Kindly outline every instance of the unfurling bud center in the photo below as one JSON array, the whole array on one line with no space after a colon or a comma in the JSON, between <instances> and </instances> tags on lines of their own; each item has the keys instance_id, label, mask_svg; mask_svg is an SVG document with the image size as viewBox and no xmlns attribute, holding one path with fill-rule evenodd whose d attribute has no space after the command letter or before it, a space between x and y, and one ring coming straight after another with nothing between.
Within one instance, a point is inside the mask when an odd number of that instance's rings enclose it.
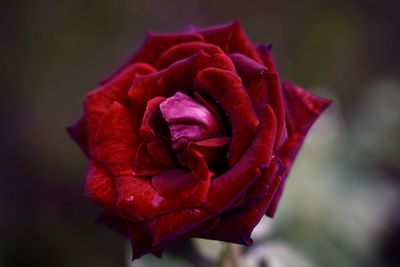
<instances>
[{"instance_id":1,"label":"unfurling bud center","mask_svg":"<svg viewBox=\"0 0 400 267\"><path fill-rule=\"evenodd\" d=\"M160 104L160 108L162 116L168 124L171 136L171 141L173 149L178 152L185 148L188 143L192 141L199 141L221 136L224 130L224 129L221 123L211 111L188 96L178 91L176 94L168 98Z\"/></svg>"}]
</instances>

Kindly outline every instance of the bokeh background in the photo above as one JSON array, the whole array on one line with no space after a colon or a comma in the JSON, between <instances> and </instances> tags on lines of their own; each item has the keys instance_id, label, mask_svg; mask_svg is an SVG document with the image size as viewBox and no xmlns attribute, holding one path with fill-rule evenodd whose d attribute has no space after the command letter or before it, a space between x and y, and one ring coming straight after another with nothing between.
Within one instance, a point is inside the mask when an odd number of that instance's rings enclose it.
<instances>
[{"instance_id":1,"label":"bokeh background","mask_svg":"<svg viewBox=\"0 0 400 267\"><path fill-rule=\"evenodd\" d=\"M130 263L130 252L126 241L106 228L94 224L98 208L81 196L86 164L84 155L66 134L65 127L73 123L82 113L82 100L85 92L96 87L99 80L120 66L143 39L147 30L164 31L181 31L189 24L203 26L217 24L239 19L253 43L270 42L283 78L290 79L323 96L334 99L334 103L312 130L290 176L280 208L274 220L264 219L254 234L256 242L252 248L243 250L242 266L309 266L340 267L400 266L400 92L400 1L358 0L251 1L159 0L128 1L98 0L57 0L15 1L1 0L0 5L0 91L1 145L0 162L0 266L60 266L195 266L193 262L167 254L162 262L152 256ZM210 261L215 260L220 244L196 240L192 244L201 256Z\"/></svg>"}]
</instances>

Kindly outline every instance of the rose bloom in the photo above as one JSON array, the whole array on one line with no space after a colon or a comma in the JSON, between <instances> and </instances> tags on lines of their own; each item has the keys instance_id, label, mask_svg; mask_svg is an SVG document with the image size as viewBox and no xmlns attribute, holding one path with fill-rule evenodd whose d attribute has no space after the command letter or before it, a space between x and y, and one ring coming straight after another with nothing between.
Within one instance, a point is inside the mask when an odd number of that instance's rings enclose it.
<instances>
[{"instance_id":1,"label":"rose bloom","mask_svg":"<svg viewBox=\"0 0 400 267\"><path fill-rule=\"evenodd\" d=\"M131 240L134 259L151 252L159 255L171 243L185 239L197 237L247 245L252 244L251 233L264 214L270 217L274 215L284 187L285 182L294 160L310 127L330 102L306 91L291 82L281 82L268 45L253 46L237 21L230 24L201 29L191 28L185 32L168 34L149 33L143 44L123 66L96 89L86 94L83 117L73 126L69 128L70 135L81 147L87 156L89 163L83 194L104 209L99 220Z\"/></svg>"}]
</instances>

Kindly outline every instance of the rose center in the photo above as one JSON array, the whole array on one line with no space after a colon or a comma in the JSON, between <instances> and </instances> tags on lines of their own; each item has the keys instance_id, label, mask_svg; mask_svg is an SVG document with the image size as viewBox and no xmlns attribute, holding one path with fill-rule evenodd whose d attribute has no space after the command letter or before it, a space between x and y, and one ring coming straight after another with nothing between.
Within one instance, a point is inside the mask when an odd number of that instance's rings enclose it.
<instances>
[{"instance_id":1,"label":"rose center","mask_svg":"<svg viewBox=\"0 0 400 267\"><path fill-rule=\"evenodd\" d=\"M207 108L200 104L190 97L178 91L176 94L168 98L160 104L160 108L162 116L167 123L170 131L172 147L177 153L183 150L190 141L199 141L221 136L223 133L224 129L220 121Z\"/></svg>"}]
</instances>

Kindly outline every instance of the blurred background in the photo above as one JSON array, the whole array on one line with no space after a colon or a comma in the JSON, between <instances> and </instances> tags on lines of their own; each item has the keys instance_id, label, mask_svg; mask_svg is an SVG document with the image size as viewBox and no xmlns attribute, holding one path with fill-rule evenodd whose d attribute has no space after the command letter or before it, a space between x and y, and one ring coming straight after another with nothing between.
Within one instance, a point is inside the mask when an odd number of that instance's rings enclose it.
<instances>
[{"instance_id":1,"label":"blurred background","mask_svg":"<svg viewBox=\"0 0 400 267\"><path fill-rule=\"evenodd\" d=\"M283 79L289 79L323 96L334 99L334 103L313 128L290 176L281 205L274 220L264 219L254 233L255 245L242 251L242 266L309 266L340 267L399 266L400 262L400 66L400 1L357 0L251 1L228 0L218 1L193 0L179 1L146 0L140 1L82 0L57 0L15 1L1 0L0 5L0 45L1 49L0 96L1 135L0 142L0 266L60 266L195 266L188 261L167 254L162 262L150 255L131 264L128 243L109 229L93 224L99 209L82 197L82 186L86 168L86 158L66 134L65 127L72 124L82 113L82 102L85 92L97 86L97 82L118 68L144 38L146 31L181 31L189 24L203 26L229 22L234 19L239 19L253 43L270 42ZM201 256L211 261L216 260L220 243L195 240L192 244Z\"/></svg>"}]
</instances>

